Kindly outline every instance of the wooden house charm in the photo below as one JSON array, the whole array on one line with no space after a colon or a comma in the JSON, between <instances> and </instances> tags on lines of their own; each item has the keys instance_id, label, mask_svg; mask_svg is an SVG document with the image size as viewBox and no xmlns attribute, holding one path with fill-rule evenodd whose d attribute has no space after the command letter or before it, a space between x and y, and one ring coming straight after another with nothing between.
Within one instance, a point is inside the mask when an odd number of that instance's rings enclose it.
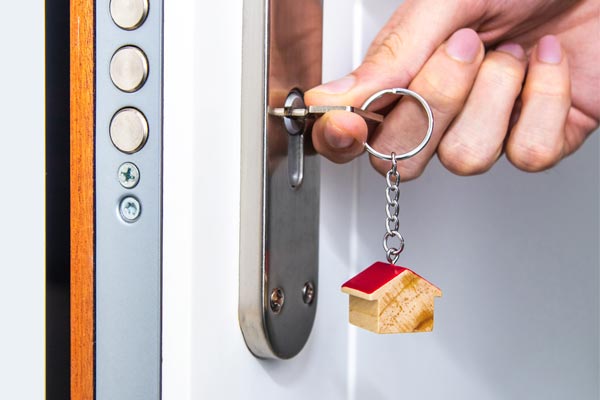
<instances>
[{"instance_id":1,"label":"wooden house charm","mask_svg":"<svg viewBox=\"0 0 600 400\"><path fill-rule=\"evenodd\" d=\"M381 262L377 262L342 285L342 292L349 294L349 319L352 324L376 333L397 333L428 332L433 330L434 304L434 298L443 296L441 290L409 269Z\"/></svg>"}]
</instances>

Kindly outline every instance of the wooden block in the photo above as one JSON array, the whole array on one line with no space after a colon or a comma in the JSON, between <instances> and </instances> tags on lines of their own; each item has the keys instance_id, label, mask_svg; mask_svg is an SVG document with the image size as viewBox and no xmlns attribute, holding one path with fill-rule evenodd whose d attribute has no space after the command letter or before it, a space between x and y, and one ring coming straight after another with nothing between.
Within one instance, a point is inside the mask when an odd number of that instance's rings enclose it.
<instances>
[{"instance_id":1,"label":"wooden block","mask_svg":"<svg viewBox=\"0 0 600 400\"><path fill-rule=\"evenodd\" d=\"M377 262L351 279L342 286L342 292L349 294L349 317L352 324L376 333L401 333L424 332L432 331L433 327L434 307L434 298L443 296L440 289L409 269L381 262Z\"/></svg>"}]
</instances>

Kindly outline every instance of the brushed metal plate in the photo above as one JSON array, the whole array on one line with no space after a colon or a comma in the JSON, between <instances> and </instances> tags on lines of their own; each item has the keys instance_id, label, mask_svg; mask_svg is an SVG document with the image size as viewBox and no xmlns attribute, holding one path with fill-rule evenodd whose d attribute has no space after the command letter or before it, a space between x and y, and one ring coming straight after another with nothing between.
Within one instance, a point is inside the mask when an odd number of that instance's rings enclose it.
<instances>
[{"instance_id":1,"label":"brushed metal plate","mask_svg":"<svg viewBox=\"0 0 600 400\"><path fill-rule=\"evenodd\" d=\"M96 69L95 164L96 250L95 277L95 400L122 400L139 399L158 400L161 396L161 362L162 186L162 70L163 0L153 0L147 16L135 29L124 30L114 22L108 7L127 2L96 1ZM147 63L147 69L142 68L144 84L137 91L125 92L116 87L111 76L111 62L117 49L140 48ZM138 181L130 185L124 185L119 174L121 167L129 163L135 165ZM131 116L115 125L115 114Z\"/></svg>"},{"instance_id":2,"label":"brushed metal plate","mask_svg":"<svg viewBox=\"0 0 600 400\"><path fill-rule=\"evenodd\" d=\"M289 170L297 163L291 162L288 148L293 149L282 118L268 115L268 107L282 107L293 89L303 92L321 83L323 5L321 0L305 0L300 4L294 0L245 0L244 5L241 158L241 202L239 322L248 348L256 357L289 359L299 353L308 339L314 322L318 295L319 160L312 146L309 131L304 134L303 178L301 183L295 187L291 184ZM284 301L279 313L270 308L271 292L280 288L284 294ZM308 305L304 300L304 287L307 282L314 284L314 298Z\"/></svg>"}]
</instances>

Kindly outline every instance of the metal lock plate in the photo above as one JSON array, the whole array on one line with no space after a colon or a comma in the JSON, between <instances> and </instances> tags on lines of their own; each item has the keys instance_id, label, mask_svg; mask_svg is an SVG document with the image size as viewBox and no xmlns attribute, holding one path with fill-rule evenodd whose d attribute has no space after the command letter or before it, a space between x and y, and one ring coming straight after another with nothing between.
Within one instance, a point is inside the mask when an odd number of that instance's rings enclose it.
<instances>
[{"instance_id":1,"label":"metal lock plate","mask_svg":"<svg viewBox=\"0 0 600 400\"><path fill-rule=\"evenodd\" d=\"M159 399L161 395L161 348L162 200L162 68L163 4L160 0L124 0L96 1L95 52L96 59L95 170L95 353L94 378L95 400Z\"/></svg>"},{"instance_id":2,"label":"metal lock plate","mask_svg":"<svg viewBox=\"0 0 600 400\"><path fill-rule=\"evenodd\" d=\"M319 162L310 139L310 132L292 134L282 118L268 115L269 107L283 107L293 91L300 93L321 83L323 6L321 0L304 0L300 6L296 0L245 0L244 7L242 105L242 136L240 273L239 321L247 346L254 355L265 358L291 358L300 352L308 339L314 321L318 296Z\"/></svg>"}]
</instances>

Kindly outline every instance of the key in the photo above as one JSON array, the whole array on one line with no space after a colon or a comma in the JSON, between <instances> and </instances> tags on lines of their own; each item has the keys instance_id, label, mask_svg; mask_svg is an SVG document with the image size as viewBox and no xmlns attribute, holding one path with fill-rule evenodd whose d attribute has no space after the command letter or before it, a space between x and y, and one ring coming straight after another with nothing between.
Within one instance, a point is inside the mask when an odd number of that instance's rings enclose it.
<instances>
[{"instance_id":1,"label":"key","mask_svg":"<svg viewBox=\"0 0 600 400\"><path fill-rule=\"evenodd\" d=\"M379 123L383 122L384 117L382 115L355 107L349 106L311 106L307 107L297 108L291 107L269 108L269 114L274 116L295 119L318 118L327 112L337 110L352 112L360 116L368 122L375 122Z\"/></svg>"}]
</instances>

